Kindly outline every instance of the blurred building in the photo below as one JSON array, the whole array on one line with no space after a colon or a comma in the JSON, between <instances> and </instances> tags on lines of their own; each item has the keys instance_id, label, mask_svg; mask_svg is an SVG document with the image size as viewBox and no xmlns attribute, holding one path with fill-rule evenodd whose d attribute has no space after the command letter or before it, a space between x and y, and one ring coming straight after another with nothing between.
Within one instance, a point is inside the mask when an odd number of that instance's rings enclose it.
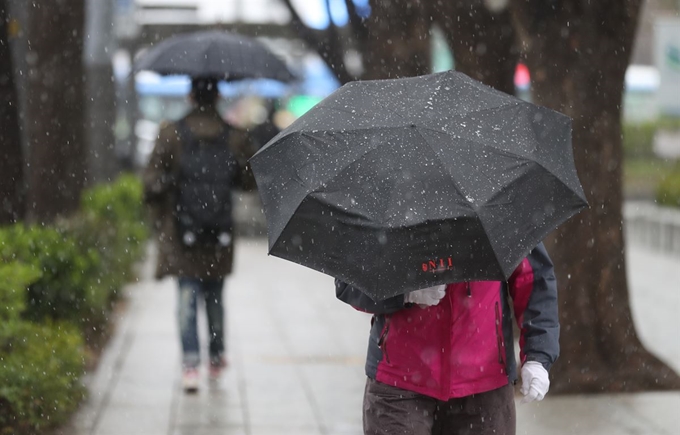
<instances>
[{"instance_id":1,"label":"blurred building","mask_svg":"<svg viewBox=\"0 0 680 435\"><path fill-rule=\"evenodd\" d=\"M246 23L284 25L288 23L290 19L288 11L284 5L277 1L265 0L135 0L138 7L137 19L140 24L169 23L174 22L180 24L192 23L199 24L230 23Z\"/></svg>"},{"instance_id":2,"label":"blurred building","mask_svg":"<svg viewBox=\"0 0 680 435\"><path fill-rule=\"evenodd\" d=\"M220 89L223 100L221 104L223 115L233 122L235 118L251 118L252 109L243 109L260 101L266 114L273 109L287 111L295 116L304 112L339 86L337 79L315 51L306 46L290 25L291 18L289 10L281 0L117 0L115 27L120 49L115 60L117 76L122 82L119 105L122 109L117 124L121 151L133 166L144 166L153 145L159 122L165 119L176 119L188 110L187 96L189 89L189 80L185 77L162 77L149 73L137 74L131 81L130 70L135 55L147 47L174 35L209 28L223 29L257 38L286 63L299 80L289 85L260 80L234 84L221 83ZM328 25L329 17L324 0L292 0L301 19L311 28L322 28ZM247 96L254 98L247 104L238 101Z\"/></svg>"},{"instance_id":3,"label":"blurred building","mask_svg":"<svg viewBox=\"0 0 680 435\"><path fill-rule=\"evenodd\" d=\"M666 55L663 51L667 48L664 39L678 39L675 35L660 30L663 25L680 19L680 0L645 0L642 5L634 47L626 77L626 90L624 96L624 120L631 122L642 122L653 121L661 115L680 116L680 112L677 95L678 91L677 85L673 86L674 81L680 82L680 72L676 73L675 78L669 79L668 70L665 66ZM676 40L675 47L680 47L680 40ZM680 21L675 21L676 28Z\"/></svg>"}]
</instances>

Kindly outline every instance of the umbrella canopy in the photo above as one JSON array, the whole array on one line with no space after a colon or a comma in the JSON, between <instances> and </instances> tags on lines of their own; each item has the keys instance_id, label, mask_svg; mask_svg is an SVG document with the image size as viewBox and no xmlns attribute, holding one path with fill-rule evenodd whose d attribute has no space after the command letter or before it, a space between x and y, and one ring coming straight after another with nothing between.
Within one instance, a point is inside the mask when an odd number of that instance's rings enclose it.
<instances>
[{"instance_id":1,"label":"umbrella canopy","mask_svg":"<svg viewBox=\"0 0 680 435\"><path fill-rule=\"evenodd\" d=\"M188 75L194 77L213 77L230 81L248 78L267 78L287 82L294 80L294 76L288 69L283 61L278 58L262 44L256 40L245 36L221 31L203 31L175 36L160 43L141 56L135 63L135 71L149 70L164 75Z\"/></svg>"},{"instance_id":2,"label":"umbrella canopy","mask_svg":"<svg viewBox=\"0 0 680 435\"><path fill-rule=\"evenodd\" d=\"M571 120L562 114L522 101L488 87L460 73L449 72L412 78L348 83L325 99L262 148L251 160L267 220L270 253L347 281L377 300L436 284L472 280L506 280L531 249L560 224L588 204L576 174L571 147Z\"/></svg>"}]
</instances>

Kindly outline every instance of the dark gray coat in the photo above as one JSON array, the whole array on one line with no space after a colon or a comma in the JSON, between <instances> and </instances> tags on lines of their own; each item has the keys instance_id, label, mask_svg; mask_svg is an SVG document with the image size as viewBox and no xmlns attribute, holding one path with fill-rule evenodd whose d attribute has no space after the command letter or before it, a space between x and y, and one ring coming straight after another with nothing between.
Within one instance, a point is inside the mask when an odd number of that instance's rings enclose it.
<instances>
[{"instance_id":1,"label":"dark gray coat","mask_svg":"<svg viewBox=\"0 0 680 435\"><path fill-rule=\"evenodd\" d=\"M162 126L148 165L144 170L143 177L145 196L151 207L154 226L157 231L159 252L156 273L158 279L169 275L208 279L220 279L231 273L233 261L233 244L226 248L208 248L202 247L186 248L178 239L174 212L175 208L175 190L174 181L179 170L179 160L182 145L177 130L177 123L167 123ZM203 110L195 109L185 116L184 121L195 136L206 138L214 138L220 135L225 128L232 128L229 141L224 145L230 147L241 167L241 171L237 187L246 190L254 189L254 181L246 161L256 151L248 139L246 133L228 126L213 107Z\"/></svg>"}]
</instances>

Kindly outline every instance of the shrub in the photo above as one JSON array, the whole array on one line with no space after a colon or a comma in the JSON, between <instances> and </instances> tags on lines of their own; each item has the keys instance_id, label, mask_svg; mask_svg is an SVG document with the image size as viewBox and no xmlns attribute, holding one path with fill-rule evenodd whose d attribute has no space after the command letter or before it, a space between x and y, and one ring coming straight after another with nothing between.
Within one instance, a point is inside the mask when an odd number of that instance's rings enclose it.
<instances>
[{"instance_id":1,"label":"shrub","mask_svg":"<svg viewBox=\"0 0 680 435\"><path fill-rule=\"evenodd\" d=\"M62 224L80 243L82 247L97 252L104 266L99 271L97 278L98 285L107 289L110 298L115 298L123 284L133 279L132 274L132 266L143 255L144 243L149 234L145 221L142 199L143 191L141 183L136 176L121 176L114 184L96 186L83 192L81 214Z\"/></svg>"},{"instance_id":2,"label":"shrub","mask_svg":"<svg viewBox=\"0 0 680 435\"><path fill-rule=\"evenodd\" d=\"M654 158L653 148L655 135L657 130L657 122L645 122L643 123L625 123L622 127L622 137L624 154L628 158Z\"/></svg>"},{"instance_id":3,"label":"shrub","mask_svg":"<svg viewBox=\"0 0 680 435\"><path fill-rule=\"evenodd\" d=\"M16 433L27 434L64 422L77 407L84 395L84 389L80 381L84 368L83 340L77 329L66 323L55 323L37 324L16 319L4 323L0 327L0 433L12 434Z\"/></svg>"},{"instance_id":4,"label":"shrub","mask_svg":"<svg viewBox=\"0 0 680 435\"><path fill-rule=\"evenodd\" d=\"M40 276L40 272L33 267L16 262L5 264L0 264L0 322L7 322L18 319L25 310L27 297L27 286L31 283L37 280Z\"/></svg>"},{"instance_id":5,"label":"shrub","mask_svg":"<svg viewBox=\"0 0 680 435\"><path fill-rule=\"evenodd\" d=\"M675 131L680 130L680 118L666 117L662 117L657 120L638 123L624 123L622 126L622 139L624 154L626 158L635 159L651 159L656 158L654 151L654 139L657 131L663 130Z\"/></svg>"},{"instance_id":6,"label":"shrub","mask_svg":"<svg viewBox=\"0 0 680 435\"><path fill-rule=\"evenodd\" d=\"M99 224L106 225L109 230L106 234L111 237L118 246L125 246L133 258L140 253L142 242L148 237L148 233L144 218L143 195L143 186L137 177L130 175L120 176L116 183L96 186L84 192L81 201L82 214L87 218L92 220Z\"/></svg>"},{"instance_id":7,"label":"shrub","mask_svg":"<svg viewBox=\"0 0 680 435\"><path fill-rule=\"evenodd\" d=\"M674 170L665 177L658 185L656 191L656 200L661 205L676 207L680 207L680 161L675 166Z\"/></svg>"},{"instance_id":8,"label":"shrub","mask_svg":"<svg viewBox=\"0 0 680 435\"><path fill-rule=\"evenodd\" d=\"M143 243L148 234L143 218L142 191L141 183L134 177L126 176L111 185L97 186L84 192L82 203L82 212L70 219L60 222L54 227L25 226L20 224L0 230L0 262L19 261L32 266L41 272L41 277L29 286L26 317L37 321L43 319L64 320L79 324L85 331L101 330L106 323L111 304L121 286L130 279L132 266L142 254Z\"/></svg>"},{"instance_id":9,"label":"shrub","mask_svg":"<svg viewBox=\"0 0 680 435\"><path fill-rule=\"evenodd\" d=\"M102 321L102 306L108 297L97 284L97 276L103 265L100 256L95 250L82 246L79 241L66 232L52 228L17 225L0 230L0 261L4 262L17 261L30 265L42 273L40 277L28 287L28 303L25 316L36 321L48 318L55 320L67 320L80 325L91 325Z\"/></svg>"},{"instance_id":10,"label":"shrub","mask_svg":"<svg viewBox=\"0 0 680 435\"><path fill-rule=\"evenodd\" d=\"M0 229L0 434L32 434L65 421L77 407L84 394L80 379L85 368L85 341L92 345L91 338L95 338L106 325L112 302L121 286L130 279L132 264L142 255L144 242L148 234L143 218L142 187L138 179L131 176L123 176L114 184L97 186L84 192L80 213L51 227L16 225Z\"/></svg>"},{"instance_id":11,"label":"shrub","mask_svg":"<svg viewBox=\"0 0 680 435\"><path fill-rule=\"evenodd\" d=\"M37 324L21 319L26 305L27 288L42 275L33 267L15 262L0 265L0 434L29 434L64 421L77 406L83 396L84 390L79 380L84 368L84 357L82 339L77 329L67 323L55 323Z\"/></svg>"}]
</instances>

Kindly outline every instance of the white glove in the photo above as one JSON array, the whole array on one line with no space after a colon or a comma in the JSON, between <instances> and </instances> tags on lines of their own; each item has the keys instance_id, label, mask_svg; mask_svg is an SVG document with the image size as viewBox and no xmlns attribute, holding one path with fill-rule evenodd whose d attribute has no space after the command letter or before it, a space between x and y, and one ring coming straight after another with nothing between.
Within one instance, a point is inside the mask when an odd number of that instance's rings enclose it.
<instances>
[{"instance_id":1,"label":"white glove","mask_svg":"<svg viewBox=\"0 0 680 435\"><path fill-rule=\"evenodd\" d=\"M420 308L424 308L437 305L445 295L446 285L440 285L409 292L405 297L405 303L411 303L418 304Z\"/></svg>"},{"instance_id":2,"label":"white glove","mask_svg":"<svg viewBox=\"0 0 680 435\"><path fill-rule=\"evenodd\" d=\"M534 361L528 361L522 366L521 373L522 384L520 391L524 396L520 403L523 404L529 403L535 401L541 401L547 393L550 385L548 372L541 363Z\"/></svg>"}]
</instances>

